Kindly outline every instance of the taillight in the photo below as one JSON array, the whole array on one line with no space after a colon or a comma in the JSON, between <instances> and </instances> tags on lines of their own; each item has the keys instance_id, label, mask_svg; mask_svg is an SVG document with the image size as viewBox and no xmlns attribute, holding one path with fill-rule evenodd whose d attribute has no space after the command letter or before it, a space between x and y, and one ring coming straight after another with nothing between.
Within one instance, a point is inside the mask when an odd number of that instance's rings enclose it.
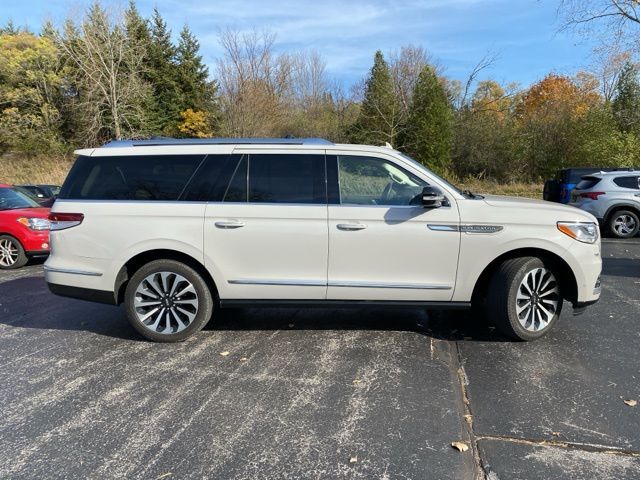
<instances>
[{"instance_id":1,"label":"taillight","mask_svg":"<svg viewBox=\"0 0 640 480\"><path fill-rule=\"evenodd\" d=\"M588 198L592 200L597 200L600 195L604 195L606 193L604 192L583 192L585 193L581 193L578 195L582 198Z\"/></svg>"},{"instance_id":2,"label":"taillight","mask_svg":"<svg viewBox=\"0 0 640 480\"><path fill-rule=\"evenodd\" d=\"M55 231L62 230L77 226L81 224L84 218L84 214L78 213L55 213L51 212L48 217L51 223L50 230Z\"/></svg>"}]
</instances>

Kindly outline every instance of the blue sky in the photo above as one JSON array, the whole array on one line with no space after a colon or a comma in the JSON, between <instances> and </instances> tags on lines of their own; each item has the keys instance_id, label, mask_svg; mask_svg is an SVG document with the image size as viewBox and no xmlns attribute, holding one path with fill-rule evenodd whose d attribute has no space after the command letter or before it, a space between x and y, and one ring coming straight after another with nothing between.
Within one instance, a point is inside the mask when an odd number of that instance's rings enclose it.
<instances>
[{"instance_id":1,"label":"blue sky","mask_svg":"<svg viewBox=\"0 0 640 480\"><path fill-rule=\"evenodd\" d=\"M271 1L250 0L238 1L216 0L137 0L138 8L147 16L156 5L175 34L187 22L200 39L203 57L213 72L216 58L222 54L217 40L219 30L228 26L240 29L268 29L276 34L277 49L315 49L325 57L330 75L349 85L363 77L370 67L375 49L388 52L406 44L422 45L444 69L444 75L463 80L476 63L489 51L499 56L491 69L482 75L506 82L515 81L525 86L543 77L550 71L570 74L589 65L592 46L574 34L558 32L560 21L557 15L558 0L293 0ZM75 17L89 3L84 1L40 0L14 1L3 0L0 15L2 24L11 18L16 24L27 25L36 30L48 17L58 23L69 14ZM126 6L126 0L116 0L113 5Z\"/></svg>"}]
</instances>

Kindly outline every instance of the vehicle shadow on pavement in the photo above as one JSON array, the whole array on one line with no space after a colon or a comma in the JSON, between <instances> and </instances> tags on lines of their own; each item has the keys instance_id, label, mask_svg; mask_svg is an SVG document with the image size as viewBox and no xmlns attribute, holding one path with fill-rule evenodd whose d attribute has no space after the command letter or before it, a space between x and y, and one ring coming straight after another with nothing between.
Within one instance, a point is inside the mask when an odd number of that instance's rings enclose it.
<instances>
[{"instance_id":1,"label":"vehicle shadow on pavement","mask_svg":"<svg viewBox=\"0 0 640 480\"><path fill-rule=\"evenodd\" d=\"M364 307L360 308L235 308L217 309L205 330L218 331L326 330L341 331L356 330L412 332L439 340L458 341L490 341L503 342L511 340L500 335L482 318L475 317L472 311L428 311L419 308ZM0 284L0 325L21 328L49 330L83 331L125 340L144 341L129 324L123 308L55 296L49 292L43 278L31 276L13 279Z\"/></svg>"},{"instance_id":2,"label":"vehicle shadow on pavement","mask_svg":"<svg viewBox=\"0 0 640 480\"><path fill-rule=\"evenodd\" d=\"M243 308L224 309L217 311L213 320L206 326L205 330L221 331L230 330L330 330L338 331L347 330L395 331L413 332L436 339L452 341L483 341L508 342L512 340L497 333L485 319L475 317L472 311L428 311L417 308L364 308L308 308L304 309L290 308Z\"/></svg>"},{"instance_id":3,"label":"vehicle shadow on pavement","mask_svg":"<svg viewBox=\"0 0 640 480\"><path fill-rule=\"evenodd\" d=\"M24 329L83 331L125 340L143 340L128 324L124 310L119 307L60 297L56 296L49 292L43 277L39 276L30 276L10 280L0 283L0 325Z\"/></svg>"},{"instance_id":4,"label":"vehicle shadow on pavement","mask_svg":"<svg viewBox=\"0 0 640 480\"><path fill-rule=\"evenodd\" d=\"M610 258L605 257L603 260L603 274L606 275L634 278L640 278L640 259L609 257Z\"/></svg>"}]
</instances>

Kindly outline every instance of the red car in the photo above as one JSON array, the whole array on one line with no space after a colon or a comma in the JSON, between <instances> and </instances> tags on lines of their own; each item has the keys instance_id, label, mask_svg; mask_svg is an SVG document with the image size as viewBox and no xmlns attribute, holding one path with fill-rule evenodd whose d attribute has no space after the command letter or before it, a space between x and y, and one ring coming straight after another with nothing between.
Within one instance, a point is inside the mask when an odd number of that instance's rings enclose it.
<instances>
[{"instance_id":1,"label":"red car","mask_svg":"<svg viewBox=\"0 0 640 480\"><path fill-rule=\"evenodd\" d=\"M49 232L50 224L48 219L49 209L41 207L26 195L5 184L0 184L0 269L11 269L18 268L26 264L31 256L45 256L49 254Z\"/></svg>"}]
</instances>

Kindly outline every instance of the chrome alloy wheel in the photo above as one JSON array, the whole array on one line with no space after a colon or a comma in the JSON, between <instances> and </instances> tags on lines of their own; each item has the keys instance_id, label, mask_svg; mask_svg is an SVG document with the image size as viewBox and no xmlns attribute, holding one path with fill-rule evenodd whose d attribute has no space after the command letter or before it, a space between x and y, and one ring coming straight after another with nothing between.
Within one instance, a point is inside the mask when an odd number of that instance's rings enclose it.
<instances>
[{"instance_id":1,"label":"chrome alloy wheel","mask_svg":"<svg viewBox=\"0 0 640 480\"><path fill-rule=\"evenodd\" d=\"M615 218L613 226L614 229L618 235L624 236L628 235L633 232L636 226L636 221L631 215L623 214Z\"/></svg>"},{"instance_id":2,"label":"chrome alloy wheel","mask_svg":"<svg viewBox=\"0 0 640 480\"><path fill-rule=\"evenodd\" d=\"M516 299L516 311L518 319L522 327L528 331L537 332L544 329L550 323L557 311L561 300L559 289L556 278L551 271L544 268L537 268L528 272L524 277L518 288Z\"/></svg>"},{"instance_id":3,"label":"chrome alloy wheel","mask_svg":"<svg viewBox=\"0 0 640 480\"><path fill-rule=\"evenodd\" d=\"M134 307L138 321L146 328L155 333L166 334L174 334L187 328L194 320L198 312L198 296L194 287L187 279L180 275L172 272L157 272L149 275L142 280L135 291Z\"/></svg>"},{"instance_id":4,"label":"chrome alloy wheel","mask_svg":"<svg viewBox=\"0 0 640 480\"><path fill-rule=\"evenodd\" d=\"M0 242L0 265L6 267L11 267L18 261L19 255L18 247L9 239L2 239Z\"/></svg>"}]
</instances>

